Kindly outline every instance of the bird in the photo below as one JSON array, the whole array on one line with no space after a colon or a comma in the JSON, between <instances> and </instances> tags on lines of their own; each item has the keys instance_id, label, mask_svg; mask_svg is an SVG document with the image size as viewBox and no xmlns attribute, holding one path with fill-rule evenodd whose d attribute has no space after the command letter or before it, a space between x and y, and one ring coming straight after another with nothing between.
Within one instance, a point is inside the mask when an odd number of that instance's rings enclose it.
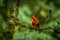
<instances>
[{"instance_id":1,"label":"bird","mask_svg":"<svg viewBox=\"0 0 60 40\"><path fill-rule=\"evenodd\" d=\"M34 28L39 28L39 21L36 17L36 16L33 15L32 18L33 22L32 20L32 25L36 27Z\"/></svg>"}]
</instances>

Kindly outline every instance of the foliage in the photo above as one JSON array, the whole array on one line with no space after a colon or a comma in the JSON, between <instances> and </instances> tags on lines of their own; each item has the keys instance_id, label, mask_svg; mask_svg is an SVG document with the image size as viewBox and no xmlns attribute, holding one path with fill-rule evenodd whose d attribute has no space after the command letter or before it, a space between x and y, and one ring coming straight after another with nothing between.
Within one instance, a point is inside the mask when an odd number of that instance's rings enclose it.
<instances>
[{"instance_id":1,"label":"foliage","mask_svg":"<svg viewBox=\"0 0 60 40\"><path fill-rule=\"evenodd\" d=\"M60 10L59 3L60 5L60 0L55 1L57 0L48 0L50 1L46 0L0 0L0 39L3 40L59 40L60 38ZM32 20L33 22L32 17L34 15L35 15L39 21L39 28L33 28L36 27L32 25Z\"/></svg>"}]
</instances>

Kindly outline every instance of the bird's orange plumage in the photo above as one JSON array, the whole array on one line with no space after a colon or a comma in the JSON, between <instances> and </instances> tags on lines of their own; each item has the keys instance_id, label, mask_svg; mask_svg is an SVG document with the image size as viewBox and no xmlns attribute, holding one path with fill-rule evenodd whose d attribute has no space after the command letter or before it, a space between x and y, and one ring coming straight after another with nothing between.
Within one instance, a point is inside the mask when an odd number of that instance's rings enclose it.
<instances>
[{"instance_id":1,"label":"bird's orange plumage","mask_svg":"<svg viewBox=\"0 0 60 40\"><path fill-rule=\"evenodd\" d=\"M37 18L34 16L32 16L33 22L32 20L32 25L36 26L37 28L39 23L39 22Z\"/></svg>"}]
</instances>

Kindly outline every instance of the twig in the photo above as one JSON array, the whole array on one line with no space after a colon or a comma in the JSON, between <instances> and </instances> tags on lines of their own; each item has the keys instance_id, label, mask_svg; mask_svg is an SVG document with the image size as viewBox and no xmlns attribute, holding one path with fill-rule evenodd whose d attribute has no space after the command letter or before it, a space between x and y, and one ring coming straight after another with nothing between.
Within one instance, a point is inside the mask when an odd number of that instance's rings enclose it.
<instances>
[{"instance_id":1,"label":"twig","mask_svg":"<svg viewBox=\"0 0 60 40\"><path fill-rule=\"evenodd\" d=\"M33 29L41 31L42 30L46 30L50 29L54 30L55 29L48 27L50 28L40 28L28 27L20 23L16 24L19 25L22 27L28 28L31 29L35 30Z\"/></svg>"}]
</instances>

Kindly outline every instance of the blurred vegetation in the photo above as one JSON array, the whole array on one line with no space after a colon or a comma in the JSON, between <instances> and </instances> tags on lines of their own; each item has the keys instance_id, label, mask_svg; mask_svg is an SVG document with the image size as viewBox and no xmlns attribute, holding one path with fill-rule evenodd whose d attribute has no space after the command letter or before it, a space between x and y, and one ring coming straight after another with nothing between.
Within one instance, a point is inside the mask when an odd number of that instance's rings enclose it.
<instances>
[{"instance_id":1,"label":"blurred vegetation","mask_svg":"<svg viewBox=\"0 0 60 40\"><path fill-rule=\"evenodd\" d=\"M0 40L60 40L60 0L0 0ZM32 16L35 15L39 21L39 28L38 29L34 28L34 26L32 24Z\"/></svg>"}]
</instances>

